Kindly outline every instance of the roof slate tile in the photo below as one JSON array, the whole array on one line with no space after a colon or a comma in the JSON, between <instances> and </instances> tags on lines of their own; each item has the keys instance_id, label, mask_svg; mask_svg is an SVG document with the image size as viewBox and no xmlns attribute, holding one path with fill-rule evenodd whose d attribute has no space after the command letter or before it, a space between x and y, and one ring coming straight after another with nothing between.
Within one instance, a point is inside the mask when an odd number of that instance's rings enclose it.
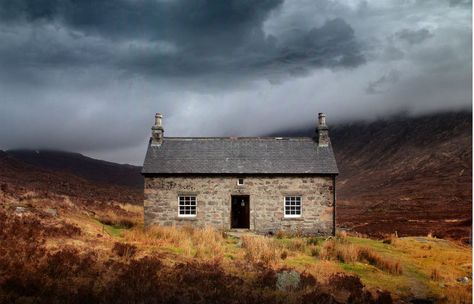
<instances>
[{"instance_id":1,"label":"roof slate tile","mask_svg":"<svg viewBox=\"0 0 474 304\"><path fill-rule=\"evenodd\" d=\"M331 145L320 148L312 138L300 137L288 137L284 138L266 137L189 138L177 137L165 137L162 144L158 146L149 144L142 171L143 174L339 174Z\"/></svg>"}]
</instances>

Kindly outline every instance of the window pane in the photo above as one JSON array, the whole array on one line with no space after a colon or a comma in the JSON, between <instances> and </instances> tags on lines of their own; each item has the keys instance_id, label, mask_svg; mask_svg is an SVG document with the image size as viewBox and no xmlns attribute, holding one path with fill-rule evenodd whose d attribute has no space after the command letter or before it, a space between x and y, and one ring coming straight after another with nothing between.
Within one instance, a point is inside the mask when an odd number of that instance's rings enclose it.
<instances>
[{"instance_id":1,"label":"window pane","mask_svg":"<svg viewBox=\"0 0 474 304\"><path fill-rule=\"evenodd\" d=\"M196 215L196 197L194 196L179 196L179 215Z\"/></svg>"},{"instance_id":2,"label":"window pane","mask_svg":"<svg viewBox=\"0 0 474 304\"><path fill-rule=\"evenodd\" d=\"M297 216L301 215L301 197L299 196L286 196L285 199L284 215L290 215Z\"/></svg>"}]
</instances>

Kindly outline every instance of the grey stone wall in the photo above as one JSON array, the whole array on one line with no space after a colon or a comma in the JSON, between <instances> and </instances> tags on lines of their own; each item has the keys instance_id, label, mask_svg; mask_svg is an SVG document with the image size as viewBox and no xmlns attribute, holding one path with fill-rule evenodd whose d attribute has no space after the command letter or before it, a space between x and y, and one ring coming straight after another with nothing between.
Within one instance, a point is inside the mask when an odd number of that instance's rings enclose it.
<instances>
[{"instance_id":1,"label":"grey stone wall","mask_svg":"<svg viewBox=\"0 0 474 304\"><path fill-rule=\"evenodd\" d=\"M178 226L187 225L192 225L200 227L211 225L219 229L229 230L231 223L231 195L250 195L250 229L260 233L276 232L280 230L291 231L299 231L304 234L329 235L333 234L333 196L334 192L332 176L304 177L263 177L257 176L245 177L243 186L237 185L238 177L227 176L207 177L191 176L187 177L145 177L145 199L144 204L145 224L174 225ZM197 216L192 218L184 218L178 217L178 195L197 195ZM302 216L298 218L284 218L284 197L289 195L302 195Z\"/></svg>"}]
</instances>

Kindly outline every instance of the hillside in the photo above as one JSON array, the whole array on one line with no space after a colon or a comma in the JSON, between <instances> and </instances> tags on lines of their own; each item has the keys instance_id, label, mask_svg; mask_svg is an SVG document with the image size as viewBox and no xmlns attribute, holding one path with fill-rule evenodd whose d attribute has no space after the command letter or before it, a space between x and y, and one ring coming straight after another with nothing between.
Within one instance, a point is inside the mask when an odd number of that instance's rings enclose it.
<instances>
[{"instance_id":1,"label":"hillside","mask_svg":"<svg viewBox=\"0 0 474 304\"><path fill-rule=\"evenodd\" d=\"M398 117L369 124L352 124L338 127L333 130L333 141L341 172L339 180L339 205L338 212L341 225L372 235L396 231L402 235L425 235L429 233L442 237L468 238L470 236L472 201L472 128L471 113L450 113L409 119Z\"/></svg>"},{"instance_id":2,"label":"hillside","mask_svg":"<svg viewBox=\"0 0 474 304\"><path fill-rule=\"evenodd\" d=\"M26 163L11 156L7 152L0 151L0 183L3 191L15 197L21 197L29 192L42 193L44 197L61 196L67 196L76 200L90 204L97 202L107 202L112 201L121 202L125 202L133 204L141 204L143 200L143 193L142 189L138 189L110 184L102 184L94 182L66 172L50 170L42 168Z\"/></svg>"},{"instance_id":3,"label":"hillside","mask_svg":"<svg viewBox=\"0 0 474 304\"><path fill-rule=\"evenodd\" d=\"M426 235L430 233L442 237L464 238L467 242L470 235L472 200L472 125L471 112L452 112L413 117L403 115L395 116L370 122L357 122L330 126L330 135L340 172L337 181L338 197L337 216L338 226L373 236L396 232L402 235ZM311 136L315 130L310 128L287 132L280 132L274 135L293 136Z\"/></svg>"},{"instance_id":4,"label":"hillside","mask_svg":"<svg viewBox=\"0 0 474 304\"><path fill-rule=\"evenodd\" d=\"M45 169L70 173L88 180L103 183L126 186L143 189L143 178L140 173L142 167L125 164L119 164L91 158L77 153L49 150L7 150L7 154L19 160Z\"/></svg>"}]
</instances>

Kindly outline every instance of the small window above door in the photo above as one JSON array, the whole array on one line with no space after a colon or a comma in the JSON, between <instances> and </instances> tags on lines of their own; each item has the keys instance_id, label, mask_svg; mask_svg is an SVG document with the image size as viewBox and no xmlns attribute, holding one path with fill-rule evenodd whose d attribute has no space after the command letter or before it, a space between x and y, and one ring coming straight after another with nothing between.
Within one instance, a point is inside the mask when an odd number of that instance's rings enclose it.
<instances>
[{"instance_id":1,"label":"small window above door","mask_svg":"<svg viewBox=\"0 0 474 304\"><path fill-rule=\"evenodd\" d=\"M244 185L244 179L243 178L239 178L237 182L237 185L241 186Z\"/></svg>"}]
</instances>

